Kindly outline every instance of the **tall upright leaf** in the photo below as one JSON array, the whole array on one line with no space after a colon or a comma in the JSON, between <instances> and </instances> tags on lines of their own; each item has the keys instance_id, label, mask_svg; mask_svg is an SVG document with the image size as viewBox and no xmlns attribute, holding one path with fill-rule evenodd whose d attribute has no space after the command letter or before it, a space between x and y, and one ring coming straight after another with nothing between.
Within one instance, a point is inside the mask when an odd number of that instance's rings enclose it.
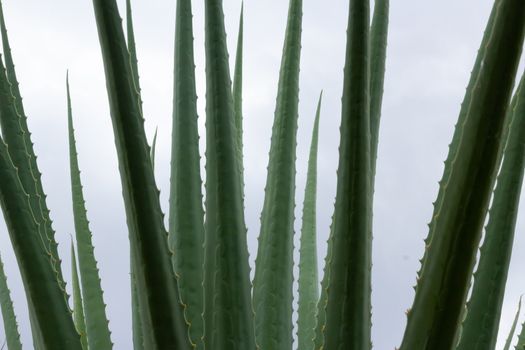
<instances>
[{"instance_id":1,"label":"tall upright leaf","mask_svg":"<svg viewBox=\"0 0 525 350\"><path fill-rule=\"evenodd\" d=\"M18 329L18 326L14 310L9 288L7 282L7 278L4 271L4 266L2 261L0 259L0 305L2 316L7 346L9 350L21 350L22 346Z\"/></svg>"},{"instance_id":2,"label":"tall upright leaf","mask_svg":"<svg viewBox=\"0 0 525 350\"><path fill-rule=\"evenodd\" d=\"M255 348L255 343L249 274L248 256L242 198L241 181L237 153L235 119L233 104L222 4L222 0L205 0L205 36L206 70L206 199L205 276L204 280L205 302L205 347L216 350L229 349L251 350Z\"/></svg>"},{"instance_id":3,"label":"tall upright leaf","mask_svg":"<svg viewBox=\"0 0 525 350\"><path fill-rule=\"evenodd\" d=\"M463 123L459 127L459 144L455 147L451 170L443 180L442 185L447 188L438 204L433 220L425 258L418 283L413 307L410 311L401 349L447 349L453 345L468 289L490 196L499 164L500 138L520 56L525 28L525 3L517 0L500 0L494 7L493 25L489 23L490 33L483 52L480 67L471 90L467 95L468 105Z\"/></svg>"},{"instance_id":4,"label":"tall upright leaf","mask_svg":"<svg viewBox=\"0 0 525 350\"><path fill-rule=\"evenodd\" d=\"M116 2L115 0L93 0L106 76L106 81L118 158L132 252L136 261L135 275L137 282L143 332L150 334L144 337L146 349L163 349L172 348L185 349L190 347L182 306L180 302L179 289L172 269L167 241L167 233L164 226L157 188L150 159L150 150L146 139L140 105L140 100L134 86L129 53L126 45Z\"/></svg>"},{"instance_id":5,"label":"tall upright leaf","mask_svg":"<svg viewBox=\"0 0 525 350\"><path fill-rule=\"evenodd\" d=\"M501 316L501 312L514 238L514 235L525 166L525 145L523 141L525 137L525 89L523 85L523 77L516 94L516 104L513 110L509 110L507 114L510 121L508 125L508 140L506 144L503 161L494 193L483 245L481 251L478 267L474 277L473 291L468 304L468 308L458 349L466 350L474 346L478 348L493 349L496 344Z\"/></svg>"},{"instance_id":6,"label":"tall upright leaf","mask_svg":"<svg viewBox=\"0 0 525 350\"><path fill-rule=\"evenodd\" d=\"M187 306L185 315L190 325L190 336L192 341L199 349L203 347L202 339L204 334L204 320L202 315L204 309L203 274L204 248L204 215L203 211L200 166L199 143L196 87L194 66L192 13L190 0L178 0L176 14L175 44L174 59L174 87L171 173L169 228L169 242L171 249L177 253L172 256L173 269L178 276L180 287L181 298Z\"/></svg>"},{"instance_id":7,"label":"tall upright leaf","mask_svg":"<svg viewBox=\"0 0 525 350\"><path fill-rule=\"evenodd\" d=\"M243 70L243 50L244 10L244 3L242 3L239 24L236 55L234 72L232 93L235 116L235 124L237 132L238 153L239 161L238 159L241 175L242 185L242 189L244 193L244 177L243 154L243 117L242 104L243 82L242 74Z\"/></svg>"},{"instance_id":8,"label":"tall upright leaf","mask_svg":"<svg viewBox=\"0 0 525 350\"><path fill-rule=\"evenodd\" d=\"M133 244L130 240L130 274L131 292L132 324L133 342L135 350L142 350L144 346L144 336L140 314L140 304L137 293L137 289L136 266L135 268L136 261ZM140 100L140 107L142 113L142 104L140 94L140 81L138 71L138 63L134 33L131 0L126 0L126 12L127 38L130 63L133 76L133 85ZM152 167L154 171L154 162L153 157L151 157ZM152 155L154 149L152 148L150 155ZM146 336L151 335L147 331ZM150 338L149 343L154 342Z\"/></svg>"},{"instance_id":9,"label":"tall upright leaf","mask_svg":"<svg viewBox=\"0 0 525 350\"><path fill-rule=\"evenodd\" d=\"M89 226L82 187L75 140L69 84L68 80L66 81L67 89L68 127L72 200L76 238L78 246L78 260L81 279L82 293L84 298L85 312L85 318L88 342L91 349L111 349L112 345L107 316L106 315L103 293L92 241L92 235Z\"/></svg>"},{"instance_id":10,"label":"tall upright leaf","mask_svg":"<svg viewBox=\"0 0 525 350\"><path fill-rule=\"evenodd\" d=\"M299 79L302 23L302 0L290 0L289 5L288 20L282 58L270 152L264 203L261 218L261 226L254 282L253 300L254 304L257 345L265 349L292 349L292 307L294 212L295 207L296 141L298 114Z\"/></svg>"},{"instance_id":11,"label":"tall upright leaf","mask_svg":"<svg viewBox=\"0 0 525 350\"><path fill-rule=\"evenodd\" d=\"M372 189L374 186L374 181L376 169L376 162L378 146L378 140L384 85L387 48L389 13L389 0L376 0L374 3L374 8L370 36L370 122L371 146Z\"/></svg>"},{"instance_id":12,"label":"tall upright leaf","mask_svg":"<svg viewBox=\"0 0 525 350\"><path fill-rule=\"evenodd\" d=\"M72 273L73 307L73 318L76 329L80 336L81 343L82 349L87 350L88 345L85 320L84 311L81 289L79 280L77 264L77 260L74 247L73 240L71 242L71 261Z\"/></svg>"},{"instance_id":13,"label":"tall upright leaf","mask_svg":"<svg viewBox=\"0 0 525 350\"><path fill-rule=\"evenodd\" d=\"M31 134L28 129L27 120L25 113L10 46L1 1L0 2L0 31L2 38L3 49L6 68L7 78L11 92L10 98L14 99L12 110L13 113L5 113L0 120L3 135L6 141L10 146L10 153L16 166L19 168L19 175L26 191L31 197L31 201L34 212L37 219L44 227L43 231L45 238L45 246L57 275L58 281L63 289L65 285L60 264L61 262L57 249L57 244L55 238L55 234L46 201L41 180L41 174L38 167L36 157L31 139Z\"/></svg>"},{"instance_id":14,"label":"tall upright leaf","mask_svg":"<svg viewBox=\"0 0 525 350\"><path fill-rule=\"evenodd\" d=\"M319 288L317 256L316 211L317 199L317 162L318 142L319 124L322 96L322 92L319 98L312 136L308 165L307 179L304 198L300 247L299 279L298 282L299 287L298 316L298 328L297 332L299 349L312 349L315 335L317 303L319 298Z\"/></svg>"},{"instance_id":15,"label":"tall upright leaf","mask_svg":"<svg viewBox=\"0 0 525 350\"><path fill-rule=\"evenodd\" d=\"M369 91L370 87L369 60L369 21L370 5L368 0L351 0L350 4L342 107L341 138L339 150L339 165L335 209L333 223L333 237L332 256L329 262L329 279L327 288L326 323L324 330L324 349L369 349L371 345L371 272L371 202L370 198L371 180L370 141L370 106Z\"/></svg>"}]
</instances>

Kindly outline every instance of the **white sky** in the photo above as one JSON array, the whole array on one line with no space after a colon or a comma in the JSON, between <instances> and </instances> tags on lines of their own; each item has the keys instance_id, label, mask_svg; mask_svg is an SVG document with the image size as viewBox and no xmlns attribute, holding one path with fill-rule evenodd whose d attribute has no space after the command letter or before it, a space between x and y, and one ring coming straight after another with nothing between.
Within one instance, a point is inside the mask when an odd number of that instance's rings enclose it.
<instances>
[{"instance_id":1,"label":"white sky","mask_svg":"<svg viewBox=\"0 0 525 350\"><path fill-rule=\"evenodd\" d=\"M405 322L404 312L411 305L418 261L422 254L423 244L448 145L492 1L486 0L440 1L404 0L391 2L390 38L376 185L373 281L373 341L376 349L391 349L400 344ZM67 148L65 73L69 68L78 148L88 212L91 222L115 349L131 349L131 329L127 232L100 52L91 1L4 0L4 10L26 109L63 259L65 274L69 276L69 236L73 231ZM335 191L342 79L348 0L317 1L304 0L303 43L297 161L297 205L296 218L300 219L310 138L318 93L324 88L319 147L318 211L319 261L323 263ZM287 9L287 0L245 0L245 60L244 83L246 210L251 261L255 256L278 75ZM134 0L134 18L147 132L150 138L159 126L156 169L163 207L166 213L169 175L175 0ZM506 337L521 293L525 292L525 281L520 273L524 269L525 222L522 214L518 220L515 254L512 261L500 332ZM0 225L0 246L14 299L24 343L28 349L31 344L25 300L17 267L4 225ZM195 44L200 122L202 130L204 111L203 1L194 1ZM230 54L233 60L241 0L224 0ZM123 15L124 1L119 1ZM300 232L299 219L295 231Z\"/></svg>"}]
</instances>

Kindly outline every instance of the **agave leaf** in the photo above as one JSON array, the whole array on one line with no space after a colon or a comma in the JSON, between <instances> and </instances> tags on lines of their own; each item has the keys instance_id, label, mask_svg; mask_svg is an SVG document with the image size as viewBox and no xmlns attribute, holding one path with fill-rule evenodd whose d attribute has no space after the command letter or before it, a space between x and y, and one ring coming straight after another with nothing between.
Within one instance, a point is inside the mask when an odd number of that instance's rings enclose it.
<instances>
[{"instance_id":1,"label":"agave leaf","mask_svg":"<svg viewBox=\"0 0 525 350\"><path fill-rule=\"evenodd\" d=\"M84 311L79 279L78 275L77 260L74 247L73 240L71 242L71 253L72 275L73 302L73 318L76 329L80 336L81 343L82 349L87 350L88 345L85 320Z\"/></svg>"},{"instance_id":2,"label":"agave leaf","mask_svg":"<svg viewBox=\"0 0 525 350\"><path fill-rule=\"evenodd\" d=\"M205 301L205 347L216 350L233 349L251 350L255 348L255 343L249 274L249 269L241 185L237 152L237 138L227 51L222 0L205 0L205 7L206 95L206 132L207 136L206 167L205 277L204 281Z\"/></svg>"},{"instance_id":3,"label":"agave leaf","mask_svg":"<svg viewBox=\"0 0 525 350\"><path fill-rule=\"evenodd\" d=\"M376 164L378 145L378 138L382 105L384 84L388 33L389 9L389 0L376 0L374 4L374 11L372 21L370 36L370 116L371 150L372 184L374 188L374 181L376 170Z\"/></svg>"},{"instance_id":4,"label":"agave leaf","mask_svg":"<svg viewBox=\"0 0 525 350\"><path fill-rule=\"evenodd\" d=\"M485 50L482 54L482 64L475 80L463 124L459 125L459 143L455 150L452 169L441 185L447 188L439 204L431 230L431 239L427 244L427 254L418 283L413 307L408 315L408 321L401 349L447 349L453 346L467 293L490 197L499 164L500 138L521 52L525 27L525 2L513 0L503 0L497 2L492 26Z\"/></svg>"},{"instance_id":5,"label":"agave leaf","mask_svg":"<svg viewBox=\"0 0 525 350\"><path fill-rule=\"evenodd\" d=\"M59 344L63 342L69 342L74 349L75 342L72 338L71 330L75 333L67 301L67 295L62 284L57 282L59 275L51 255L46 237L46 226L38 219L41 218L35 197L28 194L25 189L21 174L25 174L26 186L29 182L30 173L24 171L29 168L16 167L12 160L11 155L17 155L19 161L28 161L20 156L25 153L24 142L12 142L12 146L7 146L2 139L2 151L6 154L1 155L0 166L5 182L1 186L10 188L0 188L4 193L0 194L5 217L8 222L8 228L24 281L28 303L33 334L35 341L35 347L41 348L51 344ZM21 135L15 129L16 111L3 66L0 60L0 122L3 128L8 125L12 131L11 136ZM63 324L63 336L54 331L47 335L43 332L52 324L56 325ZM49 309L42 309L43 306L56 307L56 317L50 317L54 320L48 320ZM59 298L39 306L36 300L46 300L42 297L46 294L48 298ZM32 269L26 265L30 261L33 265L40 264L41 271ZM39 281L46 285L39 290L35 288ZM21 192L18 194L10 193L16 190ZM32 256L33 260L24 261ZM54 282L48 280L49 276ZM30 276L34 277L33 281ZM11 185L7 185L10 181Z\"/></svg>"},{"instance_id":6,"label":"agave leaf","mask_svg":"<svg viewBox=\"0 0 525 350\"><path fill-rule=\"evenodd\" d=\"M351 0L350 4L347 48L344 81L339 165L335 209L333 223L333 243L328 274L326 313L326 324L324 328L324 349L369 349L371 345L371 305L370 301L371 275L371 200L370 196L371 182L369 98L369 21L370 3L365 0Z\"/></svg>"},{"instance_id":7,"label":"agave leaf","mask_svg":"<svg viewBox=\"0 0 525 350\"><path fill-rule=\"evenodd\" d=\"M22 350L22 345L20 339L20 335L18 330L18 326L9 289L7 283L7 278L4 271L4 265L0 259L0 306L2 314L3 321L6 338L6 342L8 349L13 350Z\"/></svg>"},{"instance_id":8,"label":"agave leaf","mask_svg":"<svg viewBox=\"0 0 525 350\"><path fill-rule=\"evenodd\" d=\"M233 93L232 93L235 115L235 124L237 132L238 152L238 161L240 169L242 184L243 196L244 198L244 177L243 154L243 123L242 102L243 80L242 76L243 68L243 33L244 23L243 19L244 15L244 5L242 2L239 24L236 55L234 72L233 83Z\"/></svg>"},{"instance_id":9,"label":"agave leaf","mask_svg":"<svg viewBox=\"0 0 525 350\"><path fill-rule=\"evenodd\" d=\"M332 219L332 223L330 227L329 237L327 241L327 252L325 258L325 262L323 270L323 278L321 281L321 287L320 296L317 304L316 321L315 328L314 349L321 349L324 343L324 334L323 332L326 325L326 308L328 300L328 289L327 291L330 271L330 262L332 258L333 246L333 216Z\"/></svg>"},{"instance_id":10,"label":"agave leaf","mask_svg":"<svg viewBox=\"0 0 525 350\"><path fill-rule=\"evenodd\" d=\"M93 0L106 76L106 80L118 157L132 251L136 260L135 273L139 298L140 310L146 349L165 349L172 348L185 349L190 347L182 306L180 302L179 289L172 269L167 241L167 233L165 229L159 199L159 194L155 181L150 156L150 150L146 139L138 94L133 85L133 77L128 49L126 45L116 2L115 0Z\"/></svg>"},{"instance_id":11,"label":"agave leaf","mask_svg":"<svg viewBox=\"0 0 525 350\"><path fill-rule=\"evenodd\" d=\"M131 254L130 271L131 292L132 308L132 324L133 344L134 350L144 350L144 338L142 330L142 325L140 317L140 309L138 297L136 276L135 275L135 265L133 256Z\"/></svg>"},{"instance_id":12,"label":"agave leaf","mask_svg":"<svg viewBox=\"0 0 525 350\"><path fill-rule=\"evenodd\" d=\"M39 331L43 348L48 349L68 349L81 350L80 338L75 328L64 292L56 281L56 273L51 265L49 258L44 252L41 228L35 219L28 196L23 187L20 179L9 155L5 142L0 142L0 201L11 240L21 273L26 293L27 300L36 327Z\"/></svg>"},{"instance_id":13,"label":"agave leaf","mask_svg":"<svg viewBox=\"0 0 525 350\"><path fill-rule=\"evenodd\" d=\"M78 248L78 258L85 309L85 319L88 343L91 349L111 349L112 345L101 284L92 241L92 234L89 227L79 168L74 132L71 102L69 84L69 80L66 81L67 89L68 121L69 147L72 199L75 229Z\"/></svg>"},{"instance_id":14,"label":"agave leaf","mask_svg":"<svg viewBox=\"0 0 525 350\"><path fill-rule=\"evenodd\" d=\"M292 305L294 213L295 204L296 142L298 115L298 99L302 20L302 0L291 0L289 4L288 20L281 64L276 108L272 136L264 203L261 218L261 226L255 272L253 298L255 313L255 321L257 344L264 349L288 349L292 347Z\"/></svg>"},{"instance_id":15,"label":"agave leaf","mask_svg":"<svg viewBox=\"0 0 525 350\"><path fill-rule=\"evenodd\" d=\"M309 157L307 179L304 198L300 247L299 281L298 279L299 290L298 313L298 328L297 332L299 349L312 349L315 335L317 303L319 296L319 285L317 269L317 245L316 234L317 162L318 142L319 124L322 96L321 92L317 108L313 131Z\"/></svg>"},{"instance_id":16,"label":"agave leaf","mask_svg":"<svg viewBox=\"0 0 525 350\"><path fill-rule=\"evenodd\" d=\"M520 296L520 298L517 311L513 322L504 346L502 350L509 350L511 346L512 342L520 315L522 298Z\"/></svg>"},{"instance_id":17,"label":"agave leaf","mask_svg":"<svg viewBox=\"0 0 525 350\"><path fill-rule=\"evenodd\" d=\"M132 298L132 320L133 342L135 350L142 350L145 344L140 313L140 304L137 292L137 282L135 269L136 260L134 250L132 246L133 242L130 242L130 278ZM130 56L130 63L133 75L133 83L140 100L140 86L138 70L138 64L134 34L132 14L131 1L127 0L126 3L126 17L127 31L128 49ZM150 153L152 166L154 170L153 147ZM140 101L140 107L142 113L142 101ZM153 339L149 339L149 344L153 343ZM146 335L150 335L150 333L146 333Z\"/></svg>"},{"instance_id":18,"label":"agave leaf","mask_svg":"<svg viewBox=\"0 0 525 350\"><path fill-rule=\"evenodd\" d=\"M10 146L11 157L19 170L19 175L26 191L31 197L31 203L36 218L44 227L43 231L46 237L45 246L57 275L57 278L62 288L66 288L62 273L61 266L61 261L58 254L56 241L49 210L46 203L46 197L44 193L41 178L41 174L38 167L36 157L31 139L31 134L28 129L27 120L24 110L19 85L17 79L1 3L0 1L0 31L2 38L6 73L11 93L10 99L13 99L14 106L10 107L11 113L3 113L0 122L4 139Z\"/></svg>"},{"instance_id":19,"label":"agave leaf","mask_svg":"<svg viewBox=\"0 0 525 350\"><path fill-rule=\"evenodd\" d=\"M138 66L138 61L136 49L136 45L134 31L132 13L131 0L126 0L126 14L127 34L127 38L129 55L129 59L133 77L133 85L138 96L140 100L140 108L142 114L142 109L141 92L139 75Z\"/></svg>"},{"instance_id":20,"label":"agave leaf","mask_svg":"<svg viewBox=\"0 0 525 350\"><path fill-rule=\"evenodd\" d=\"M477 271L474 275L474 282L472 294L469 301L458 350L470 349L474 345L481 348L494 349L496 344L506 283L514 239L514 235L525 166L525 145L522 141L525 137L525 89L523 85L523 77L515 96L515 102L507 112L508 124L508 138L505 149L503 161L494 193L484 240Z\"/></svg>"},{"instance_id":21,"label":"agave leaf","mask_svg":"<svg viewBox=\"0 0 525 350\"><path fill-rule=\"evenodd\" d=\"M175 70L174 78L173 119L172 142L171 178L169 225L170 229L169 242L171 250L177 252L172 257L173 268L178 277L182 301L187 305L185 314L190 326L190 337L192 341L199 349L203 348L204 322L203 316L204 304L203 280L204 242L204 215L202 201L202 184L200 170L199 139L197 119L196 89L193 47L193 34L191 1L187 0L177 0L174 61Z\"/></svg>"}]
</instances>

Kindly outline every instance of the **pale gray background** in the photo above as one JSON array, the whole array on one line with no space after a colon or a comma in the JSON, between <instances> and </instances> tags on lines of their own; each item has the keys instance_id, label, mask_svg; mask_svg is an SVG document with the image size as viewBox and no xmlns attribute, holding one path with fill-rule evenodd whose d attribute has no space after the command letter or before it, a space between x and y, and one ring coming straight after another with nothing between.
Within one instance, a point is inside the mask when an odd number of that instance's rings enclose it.
<instances>
[{"instance_id":1,"label":"pale gray background","mask_svg":"<svg viewBox=\"0 0 525 350\"><path fill-rule=\"evenodd\" d=\"M388 60L377 172L373 280L373 338L376 349L392 349L400 343L405 323L405 311L411 305L418 261L422 254L423 244L449 141L492 1L484 0L440 1L403 0L392 1ZM66 274L69 279L69 236L73 231L69 181L66 123L65 73L69 67L80 163L88 210L116 349L131 349L128 242L100 51L91 1L4 0L4 8L22 92L50 206ZM315 108L320 89L325 91L320 133L318 229L319 255L323 263L335 189L344 52L348 4L347 0L305 1L297 163L297 219L301 214L307 156ZM245 1L245 77L244 82L246 214L252 263L255 256L278 74L287 10L287 0ZM134 0L133 5L147 133L150 138L158 125L157 174L163 207L166 212L169 175L175 0ZM525 291L525 282L519 273L524 267L525 222L521 216L518 221L516 247L512 262L501 329L506 337L520 295ZM5 263L25 346L31 348L26 305L19 275L4 224L0 228L0 249ZM194 1L194 23L200 122L202 130L204 111L203 1ZM240 0L224 0L230 54L234 57Z\"/></svg>"}]
</instances>

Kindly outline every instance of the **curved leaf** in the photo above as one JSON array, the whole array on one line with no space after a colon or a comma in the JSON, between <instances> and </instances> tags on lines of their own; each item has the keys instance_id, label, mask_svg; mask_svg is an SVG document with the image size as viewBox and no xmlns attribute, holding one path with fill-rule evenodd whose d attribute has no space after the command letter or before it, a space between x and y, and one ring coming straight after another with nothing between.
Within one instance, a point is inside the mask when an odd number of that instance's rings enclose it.
<instances>
[{"instance_id":1,"label":"curved leaf","mask_svg":"<svg viewBox=\"0 0 525 350\"><path fill-rule=\"evenodd\" d=\"M0 124L5 142L11 147L9 151L15 165L19 170L19 175L25 190L31 197L31 204L37 220L42 223L44 229L42 231L46 238L45 243L45 247L56 273L58 281L65 294L65 284L60 265L61 261L58 253L54 230L52 226L52 222L41 180L41 174L38 167L36 157L31 139L31 134L28 129L27 120L24 109L23 104L10 47L3 12L2 5L0 1L0 31L2 39L6 72L9 88L11 92L9 99L13 99L9 103L5 103L10 111L2 113L0 119ZM5 79L3 73L1 79Z\"/></svg>"},{"instance_id":2,"label":"curved leaf","mask_svg":"<svg viewBox=\"0 0 525 350\"><path fill-rule=\"evenodd\" d=\"M525 137L525 89L523 85L523 77L515 96L515 102L507 112L508 124L508 139L505 148L503 161L494 193L483 245L481 251L478 267L474 277L473 291L467 306L467 312L458 349L466 350L474 346L493 349L496 345L501 315L501 311L514 239L514 235L525 166L525 145L523 141Z\"/></svg>"},{"instance_id":3,"label":"curved leaf","mask_svg":"<svg viewBox=\"0 0 525 350\"><path fill-rule=\"evenodd\" d=\"M480 68L471 91L467 92L468 108L458 132L459 143L452 158L453 166L441 185L447 188L437 206L431 227L430 239L427 244L427 252L418 283L413 307L409 313L407 326L401 347L402 350L417 349L447 349L453 346L467 294L487 208L499 164L500 138L521 52L525 27L525 3L517 0L504 0L496 2L493 20L485 49L482 53Z\"/></svg>"},{"instance_id":4,"label":"curved leaf","mask_svg":"<svg viewBox=\"0 0 525 350\"><path fill-rule=\"evenodd\" d=\"M126 45L117 6L115 0L93 0L106 76L106 81L115 138L128 225L130 236L130 244L136 263L137 290L139 295L140 310L146 349L165 349L172 348L185 349L190 347L178 286L172 269L167 241L167 233L164 226L157 188L150 159L150 150L146 139L138 94L134 87L130 58Z\"/></svg>"}]
</instances>

